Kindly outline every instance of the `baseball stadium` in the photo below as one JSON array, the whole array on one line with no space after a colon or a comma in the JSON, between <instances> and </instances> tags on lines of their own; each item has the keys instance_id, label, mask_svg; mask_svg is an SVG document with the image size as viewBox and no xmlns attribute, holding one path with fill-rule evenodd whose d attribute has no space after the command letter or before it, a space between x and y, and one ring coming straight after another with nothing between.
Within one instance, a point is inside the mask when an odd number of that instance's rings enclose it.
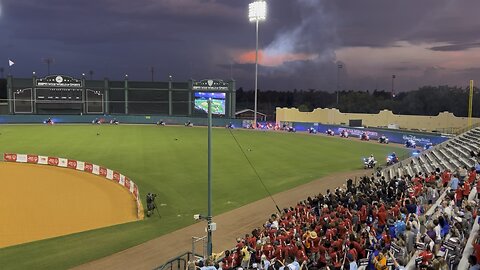
<instances>
[{"instance_id":1,"label":"baseball stadium","mask_svg":"<svg viewBox=\"0 0 480 270\"><path fill-rule=\"evenodd\" d=\"M182 58L172 62L167 49L161 62L164 66L188 63L181 69L196 68L211 74L198 79L154 79L154 66L150 67L151 80L138 80L123 74L120 79L98 78L68 71L50 72L54 59L42 59L48 66L48 74L17 75L13 67L18 64L9 59L8 76L0 68L0 269L55 269L248 270L398 270L405 269L480 270L480 113L478 87L469 79L469 87L422 87L413 94L394 92L396 75L388 75L387 83L391 90L353 91L341 86L342 74L347 77L347 65L339 60L332 62L335 68L318 71L305 63L325 60L333 51L295 52L320 42L307 39L302 46L292 44L321 23L333 21L328 14L316 11L324 1L295 1L302 9L296 14L284 13L282 21L312 13L290 32L278 20L271 23L283 31L267 37L275 41L259 52L259 23L266 20L266 1L256 0L249 5L249 20L256 25L256 51L229 49L233 55L229 68L218 63L228 58L220 54L219 38L228 39L222 31L204 37L212 41L206 49L195 36L188 40L205 51L214 50L213 67ZM184 17L177 30L183 37L150 30L146 39L120 20L121 36L112 40L123 42L131 35L159 51L167 45L182 41L189 25L205 26L196 20L207 14L217 27L233 13L231 7L218 1L198 1L210 7L203 9L191 1L161 1L160 8L175 13L195 10L195 24ZM328 77L326 81L337 87L335 92L317 89L285 91L279 90L258 91L258 67L269 70L260 78L282 84L303 81L314 84L316 76ZM429 53L475 49L479 42L458 45L432 44ZM255 87L249 91L233 78L234 63L241 77L255 68ZM103 41L88 41L73 30L68 32L77 43L67 49L73 51L85 44L89 51ZM135 21L146 29L150 18L163 17L136 6L135 11L143 16ZM443 67L434 66L423 74L442 82ZM86 31L90 35L115 31L102 29L102 21ZM357 42L363 51L384 48L369 42ZM121 50L113 60L98 59L111 69L118 63ZM393 43L393 49L418 45L422 41ZM123 4L117 3L115 20L124 15ZM35 30L42 40L55 30ZM359 55L352 46L337 55ZM332 31L321 32L332 43L337 42ZM362 57L361 69L369 70L376 60L366 63ZM159 32L163 44L149 44L155 36ZM273 11L289 10L285 0ZM62 10L64 4L57 3L47 11ZM182 53L192 58L194 49L189 47ZM33 4L21 3L21 9L27 11ZM230 69L230 80L222 73L221 69ZM479 70L468 66L468 77ZM103 53L116 50L115 46L106 46ZM8 41L0 47L15 47ZM456 67L453 77L459 76L460 68ZM150 2L147 9L159 7ZM76 62L65 56L73 67ZM212 19L211 9L219 21Z\"/></svg>"},{"instance_id":2,"label":"baseball stadium","mask_svg":"<svg viewBox=\"0 0 480 270\"><path fill-rule=\"evenodd\" d=\"M278 240L269 241L270 230L279 230L278 236L281 240L293 227L288 217L295 216L302 220L304 214L322 215L326 219L350 220L334 211L346 211L348 204L332 204L353 192L369 194L374 198L372 205L381 204L380 210L372 209L370 214L363 208L347 213L357 213L360 220L371 217L372 228L387 225L379 212L384 212L392 229L401 221L401 214L396 218L391 201L399 196L414 200L424 193L426 202L418 203L417 227L441 216L440 208L451 194L448 179L456 176L457 168L478 168L478 161L469 153L477 151L480 119L457 118L449 113L430 118L424 132L413 131L411 127L428 116L405 116L382 112L378 115L362 114L347 114L321 109L306 114L293 108L277 108L275 122L257 122L252 130L252 120L234 119L235 98L234 82L211 80L176 82L91 81L62 75L53 76L27 79L7 77L7 103L2 104L4 114L0 115L3 160L0 164L2 184L2 219L0 258L5 269L119 269L148 269L187 268L199 263L238 263L247 269L266 257L261 247L271 248L271 260L278 259L273 246L283 246ZM284 241L283 245L305 245L334 229L345 237L347 224L337 222L325 231L305 227L297 242ZM423 247L408 256L400 250L394 254L405 264L420 257ZM299 249L298 262L311 263L311 249ZM462 206L469 208L476 181L472 178L472 185ZM232 255L247 250L250 260L230 260ZM379 194L373 192L393 183L398 190ZM432 132L447 127L456 128L459 135ZM207 225L203 220L207 215L207 198L211 196L211 216ZM466 246L456 242L455 252L470 252ZM368 258L362 246L358 255L359 264ZM370 155L378 158L372 166L367 162ZM176 95L181 95L187 102L175 102ZM211 190L207 184L207 176L211 171ZM211 152L211 164L207 165L209 148ZM397 160L385 162L393 154ZM144 103L154 96L156 102ZM152 114L157 107L164 111ZM398 129L384 128L396 124Z\"/></svg>"}]
</instances>

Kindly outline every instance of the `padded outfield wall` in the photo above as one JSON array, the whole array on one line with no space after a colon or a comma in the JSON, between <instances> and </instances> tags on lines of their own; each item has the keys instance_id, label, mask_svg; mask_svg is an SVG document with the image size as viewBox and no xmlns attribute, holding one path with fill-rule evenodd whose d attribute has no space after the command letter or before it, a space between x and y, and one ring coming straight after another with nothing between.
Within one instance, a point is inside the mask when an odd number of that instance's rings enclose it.
<instances>
[{"instance_id":1,"label":"padded outfield wall","mask_svg":"<svg viewBox=\"0 0 480 270\"><path fill-rule=\"evenodd\" d=\"M120 122L120 124L154 124L159 121L163 121L168 125L182 125L190 121L192 123L196 126L207 126L207 117L180 117L160 115L0 115L0 124L41 124L49 118L55 123L60 124L90 124L95 120L100 120L106 124L114 119ZM238 127L242 127L242 119L216 118L212 118L212 126L223 127L231 123Z\"/></svg>"},{"instance_id":2,"label":"padded outfield wall","mask_svg":"<svg viewBox=\"0 0 480 270\"><path fill-rule=\"evenodd\" d=\"M330 125L349 125L350 120L361 120L362 126L369 127L384 128L390 125L394 125L400 129L443 132L444 133L454 133L458 130L464 128L468 125L468 117L456 117L453 113L447 112L443 112L436 116L406 115L397 115L388 110L381 111L377 114L345 113L340 112L338 109L320 108L315 109L311 112L301 112L296 108L280 108L276 107L276 122L291 122L320 123ZM472 118L472 125L480 124L480 118Z\"/></svg>"},{"instance_id":3,"label":"padded outfield wall","mask_svg":"<svg viewBox=\"0 0 480 270\"><path fill-rule=\"evenodd\" d=\"M376 128L363 128L334 125L327 125L316 123L292 122L279 122L282 124L295 127L296 131L306 131L310 128L314 128L319 133L325 134L328 129L334 130L336 136L339 136L340 132L344 130L348 132L349 137L353 137L360 138L361 134L365 133L369 136L371 140L377 140L381 136L387 136L390 142L402 144L407 140L411 140L415 141L417 145L422 147L430 143L437 145L449 139L451 137L437 133L418 132L403 130L382 129Z\"/></svg>"}]
</instances>

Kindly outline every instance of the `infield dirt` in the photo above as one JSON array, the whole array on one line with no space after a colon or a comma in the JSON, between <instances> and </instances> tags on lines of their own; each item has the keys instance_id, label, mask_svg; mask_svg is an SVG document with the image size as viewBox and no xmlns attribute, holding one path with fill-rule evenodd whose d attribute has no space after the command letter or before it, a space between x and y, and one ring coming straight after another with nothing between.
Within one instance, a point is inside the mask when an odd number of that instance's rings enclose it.
<instances>
[{"instance_id":1,"label":"infield dirt","mask_svg":"<svg viewBox=\"0 0 480 270\"><path fill-rule=\"evenodd\" d=\"M113 182L92 174L68 169L38 165L0 162L0 248L43 239L60 236L137 220L136 204L130 193L124 188Z\"/></svg>"}]
</instances>

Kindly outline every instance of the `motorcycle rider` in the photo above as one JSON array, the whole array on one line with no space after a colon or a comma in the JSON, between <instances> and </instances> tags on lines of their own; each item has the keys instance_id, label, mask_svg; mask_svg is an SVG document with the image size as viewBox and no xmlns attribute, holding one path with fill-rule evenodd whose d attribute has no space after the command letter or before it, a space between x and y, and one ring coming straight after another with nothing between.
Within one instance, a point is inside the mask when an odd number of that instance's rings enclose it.
<instances>
[{"instance_id":1,"label":"motorcycle rider","mask_svg":"<svg viewBox=\"0 0 480 270\"><path fill-rule=\"evenodd\" d=\"M369 164L370 163L374 163L375 161L375 159L372 153L368 159Z\"/></svg>"}]
</instances>

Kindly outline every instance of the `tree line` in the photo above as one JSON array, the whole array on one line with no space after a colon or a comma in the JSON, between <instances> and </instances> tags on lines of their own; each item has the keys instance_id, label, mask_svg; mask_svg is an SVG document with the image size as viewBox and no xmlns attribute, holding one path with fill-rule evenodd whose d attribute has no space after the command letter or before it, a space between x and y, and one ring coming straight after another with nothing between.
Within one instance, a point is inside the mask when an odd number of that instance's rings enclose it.
<instances>
[{"instance_id":1,"label":"tree line","mask_svg":"<svg viewBox=\"0 0 480 270\"><path fill-rule=\"evenodd\" d=\"M269 90L267 91L258 90L258 111L267 114L269 120L275 120L275 107L286 107L290 108L294 107L304 112L311 111L316 108L338 108L341 112L348 113L370 113L375 114L382 110L387 109L392 111L396 114L411 115L426 115L433 116L437 115L441 112L448 111L453 113L459 117L468 117L468 111L469 88L445 86L425 86L413 91L402 92L393 97L389 91L382 90L364 91L359 91L351 90L338 92L338 105L337 102L337 94L329 92L311 89L307 90L296 90L286 92ZM237 111L248 108L253 110L254 91L246 91L239 87L236 93L236 103ZM474 89L473 110L473 117L480 117L480 94L477 87Z\"/></svg>"}]
</instances>

